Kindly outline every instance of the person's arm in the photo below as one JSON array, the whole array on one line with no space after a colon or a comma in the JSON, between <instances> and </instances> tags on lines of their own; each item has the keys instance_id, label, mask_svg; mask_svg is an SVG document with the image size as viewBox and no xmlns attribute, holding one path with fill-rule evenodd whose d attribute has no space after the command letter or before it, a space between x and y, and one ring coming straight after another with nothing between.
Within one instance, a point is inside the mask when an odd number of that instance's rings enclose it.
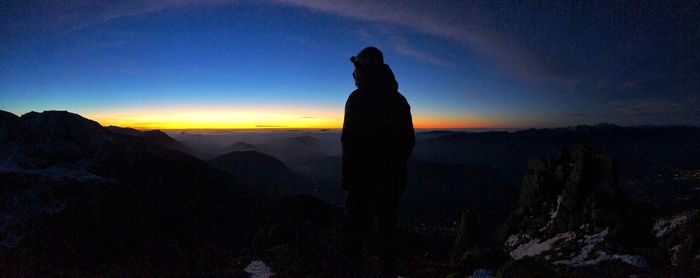
<instances>
[{"instance_id":1,"label":"person's arm","mask_svg":"<svg viewBox=\"0 0 700 278\"><path fill-rule=\"evenodd\" d=\"M341 136L341 141L343 156L347 154L352 153L352 147L356 131L356 118L354 110L352 106L353 98L352 93L346 102L345 107L343 126Z\"/></svg>"},{"instance_id":2,"label":"person's arm","mask_svg":"<svg viewBox=\"0 0 700 278\"><path fill-rule=\"evenodd\" d=\"M342 158L342 164L341 183L342 189L347 190L350 188L351 181L353 173L351 160L354 154L357 137L357 124L356 113L353 104L353 94L351 94L346 103L345 108L343 127L341 134Z\"/></svg>"},{"instance_id":3,"label":"person's arm","mask_svg":"<svg viewBox=\"0 0 700 278\"><path fill-rule=\"evenodd\" d=\"M402 148L403 156L402 156L406 161L409 157L415 145L415 133L412 121L412 116L410 110L410 106L406 100L406 99L402 97L403 102L402 117L402 125L401 123L403 133L401 137L403 150Z\"/></svg>"}]
</instances>

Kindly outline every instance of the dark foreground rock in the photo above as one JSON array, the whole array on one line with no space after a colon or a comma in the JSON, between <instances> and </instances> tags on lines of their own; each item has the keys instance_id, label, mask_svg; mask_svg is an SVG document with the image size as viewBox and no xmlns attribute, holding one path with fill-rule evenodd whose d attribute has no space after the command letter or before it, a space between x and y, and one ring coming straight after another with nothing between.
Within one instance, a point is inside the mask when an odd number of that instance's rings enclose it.
<instances>
[{"instance_id":1,"label":"dark foreground rock","mask_svg":"<svg viewBox=\"0 0 700 278\"><path fill-rule=\"evenodd\" d=\"M464 274L482 268L495 270L496 276L505 277L548 276L572 276L576 277L601 276L657 275L661 273L695 273L691 266L682 271L670 264L672 260L679 266L690 266L698 259L689 254L698 253L694 235L693 212L680 216L682 220L667 220L668 223L683 222L670 229L671 224L666 224L666 230L657 227L659 240L653 235L651 214L647 207L631 200L618 186L616 167L613 159L585 147L578 147L571 151L561 151L557 156L547 159L531 159L527 164L528 174L524 177L517 207L491 237L465 247L460 241L469 236L470 231L460 229L452 258L453 269ZM664 248L676 252L670 255L665 254ZM456 260L458 253L462 253L461 258Z\"/></svg>"},{"instance_id":2,"label":"dark foreground rock","mask_svg":"<svg viewBox=\"0 0 700 278\"><path fill-rule=\"evenodd\" d=\"M196 275L226 265L228 259L243 251L255 230L255 218L251 215L250 206L237 180L224 172L213 168L198 159L144 139L112 132L95 122L65 111L49 111L41 113L28 113L18 119L0 148L0 265L0 274L27 276L42 276L49 273L74 276L119 274L124 273L149 275Z\"/></svg>"}]
</instances>

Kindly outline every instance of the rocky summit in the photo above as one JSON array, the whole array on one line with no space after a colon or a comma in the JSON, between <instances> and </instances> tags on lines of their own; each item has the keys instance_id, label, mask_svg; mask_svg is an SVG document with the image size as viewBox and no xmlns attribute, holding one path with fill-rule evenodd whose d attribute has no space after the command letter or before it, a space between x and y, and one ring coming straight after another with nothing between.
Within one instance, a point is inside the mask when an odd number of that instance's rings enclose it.
<instances>
[{"instance_id":1,"label":"rocky summit","mask_svg":"<svg viewBox=\"0 0 700 278\"><path fill-rule=\"evenodd\" d=\"M557 155L546 159L536 158L529 161L516 208L492 235L488 240L474 240L476 221L467 211L463 216L452 257L452 267L460 273L469 273L481 269L489 269L498 276L513 277L546 275L584 276L613 276L642 274L677 273L676 266L697 263L700 258L689 255L699 253L695 241L697 230L693 221L697 221L696 211L692 211L654 226L649 210L644 205L634 202L618 187L615 160L586 147L578 147L571 151L563 150ZM687 270L691 273L698 270Z\"/></svg>"}]
</instances>

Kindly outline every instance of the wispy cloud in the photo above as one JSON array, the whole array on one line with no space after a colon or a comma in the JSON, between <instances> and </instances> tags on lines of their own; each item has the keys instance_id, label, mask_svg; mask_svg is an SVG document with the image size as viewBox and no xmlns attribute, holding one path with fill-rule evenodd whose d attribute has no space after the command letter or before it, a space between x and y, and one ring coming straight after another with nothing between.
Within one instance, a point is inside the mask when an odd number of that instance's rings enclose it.
<instances>
[{"instance_id":1,"label":"wispy cloud","mask_svg":"<svg viewBox=\"0 0 700 278\"><path fill-rule=\"evenodd\" d=\"M493 61L496 68L522 79L532 81L542 81L570 83L575 81L570 77L563 75L550 67L530 51L518 46L514 41L502 37L499 33L467 22L450 20L442 16L441 11L435 9L436 5L428 5L422 2L398 1L361 1L339 0L334 1L314 0L270 0L263 3L278 5L287 5L358 20L385 24L407 28L416 32L443 38L460 43ZM38 13L49 17L50 26L34 26L40 29L47 29L67 33L123 18L143 15L170 9L178 9L212 5L233 4L243 2L238 0L127 0L125 1L97 1L55 2L49 1L44 5L37 5ZM403 55L436 65L449 65L443 60L405 45L395 45L396 51ZM465 11L466 16L475 16L479 14ZM469 8L465 3L464 8Z\"/></svg>"},{"instance_id":2,"label":"wispy cloud","mask_svg":"<svg viewBox=\"0 0 700 278\"><path fill-rule=\"evenodd\" d=\"M621 114L629 115L650 117L661 116L676 112L681 106L680 104L674 101L666 100L630 100L613 103L615 111Z\"/></svg>"},{"instance_id":3,"label":"wispy cloud","mask_svg":"<svg viewBox=\"0 0 700 278\"><path fill-rule=\"evenodd\" d=\"M109 1L104 0L90 1L62 1L40 0L31 5L23 4L19 7L7 7L9 18L7 22L3 22L3 27L12 32L27 32L25 31L51 32L59 34L67 34L103 24L115 20L149 14L169 9L178 9L211 5L227 4L241 2L237 0L131 0ZM27 12L32 15L30 17L24 16Z\"/></svg>"},{"instance_id":4,"label":"wispy cloud","mask_svg":"<svg viewBox=\"0 0 700 278\"><path fill-rule=\"evenodd\" d=\"M533 81L545 81L565 83L572 83L577 82L572 77L566 76L547 66L537 56L521 47L511 40L501 37L498 33L485 31L477 26L463 22L452 22L440 16L439 12L429 12L430 5L419 5L415 7L404 1L359 1L340 0L334 1L312 0L278 0L274 2L306 8L315 11L329 13L360 20L389 24L406 27L421 33L449 39L464 44L497 63L497 68L523 79Z\"/></svg>"},{"instance_id":5,"label":"wispy cloud","mask_svg":"<svg viewBox=\"0 0 700 278\"><path fill-rule=\"evenodd\" d=\"M395 41L393 45L394 50L398 53L405 56L410 57L422 62L428 63L439 66L446 67L453 67L448 62L442 59L430 54L417 49L409 45L404 42L399 41Z\"/></svg>"}]
</instances>

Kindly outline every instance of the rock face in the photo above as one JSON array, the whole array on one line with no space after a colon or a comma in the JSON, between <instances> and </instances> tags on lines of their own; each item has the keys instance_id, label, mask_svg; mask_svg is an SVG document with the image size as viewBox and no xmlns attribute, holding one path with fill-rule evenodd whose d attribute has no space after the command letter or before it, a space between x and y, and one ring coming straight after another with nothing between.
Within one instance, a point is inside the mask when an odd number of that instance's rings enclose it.
<instances>
[{"instance_id":1,"label":"rock face","mask_svg":"<svg viewBox=\"0 0 700 278\"><path fill-rule=\"evenodd\" d=\"M482 241L494 245L475 245L463 253L459 266L467 272L476 268L483 268L487 257L497 258L489 247L495 248L507 256L497 275L506 277L535 275L554 271L574 275L596 275L600 265L612 266L622 274L643 273L650 262L639 253L650 250L654 243L651 234L651 220L641 207L632 202L618 187L615 161L586 147L578 147L571 151L562 150L557 156L546 159L531 159L527 166L528 174L524 177L517 207L497 230L490 239ZM469 260L464 260L469 254L476 254ZM472 263L480 261L482 265Z\"/></svg>"},{"instance_id":2,"label":"rock face","mask_svg":"<svg viewBox=\"0 0 700 278\"><path fill-rule=\"evenodd\" d=\"M507 221L506 225L501 227L501 231L510 234L514 232L524 232L532 235L541 234L549 236L577 229L583 225L588 225L595 229L599 229L618 224L621 220L623 207L629 202L618 187L615 165L613 159L593 152L589 149L581 147L572 152L563 151L556 157L545 160L541 159L531 159L528 163L528 173L524 179L518 202L519 206Z\"/></svg>"},{"instance_id":3,"label":"rock face","mask_svg":"<svg viewBox=\"0 0 700 278\"><path fill-rule=\"evenodd\" d=\"M650 234L650 218L635 206L622 192L618 186L615 165L612 159L585 147L578 147L573 152L563 151L557 156L546 160L533 159L528 162L528 174L524 179L518 203L519 207L514 211L496 233L496 242L504 242L503 248L515 260L529 257L555 265L578 267L596 265L604 261L617 261L640 267L647 266L646 258L639 256L627 254L634 247L650 246L652 242Z\"/></svg>"}]
</instances>

